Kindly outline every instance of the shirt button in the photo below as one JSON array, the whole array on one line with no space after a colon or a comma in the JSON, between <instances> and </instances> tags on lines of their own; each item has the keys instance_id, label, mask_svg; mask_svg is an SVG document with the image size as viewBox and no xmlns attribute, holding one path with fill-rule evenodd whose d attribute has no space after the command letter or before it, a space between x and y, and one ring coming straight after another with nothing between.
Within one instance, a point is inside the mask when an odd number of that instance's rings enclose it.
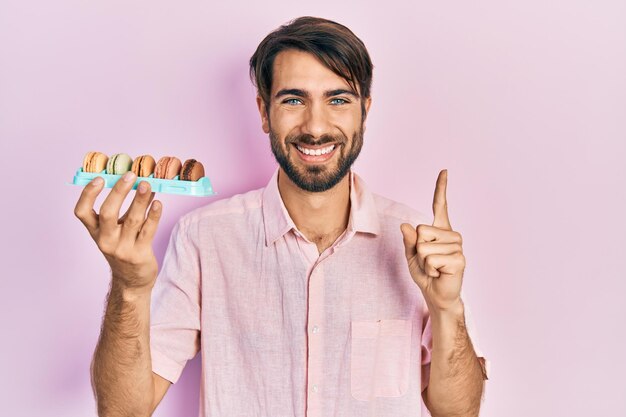
<instances>
[{"instance_id":1,"label":"shirt button","mask_svg":"<svg viewBox=\"0 0 626 417\"><path fill-rule=\"evenodd\" d=\"M315 383L312 387L312 391L314 392L318 392L318 387Z\"/></svg>"},{"instance_id":2,"label":"shirt button","mask_svg":"<svg viewBox=\"0 0 626 417\"><path fill-rule=\"evenodd\" d=\"M314 333L318 333L319 329L320 328L316 325L315 324L312 328L312 332Z\"/></svg>"}]
</instances>

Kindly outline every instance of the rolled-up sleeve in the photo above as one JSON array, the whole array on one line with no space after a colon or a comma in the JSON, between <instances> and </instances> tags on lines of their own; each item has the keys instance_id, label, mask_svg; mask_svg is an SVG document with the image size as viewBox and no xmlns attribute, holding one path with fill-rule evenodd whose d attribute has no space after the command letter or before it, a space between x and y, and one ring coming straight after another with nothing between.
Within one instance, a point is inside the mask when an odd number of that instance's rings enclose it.
<instances>
[{"instance_id":1,"label":"rolled-up sleeve","mask_svg":"<svg viewBox=\"0 0 626 417\"><path fill-rule=\"evenodd\" d=\"M200 347L200 284L201 280L199 252L193 238L195 230L184 215L174 226L159 274L152 292L150 339L152 366L154 372L173 383L177 382L187 362L196 355Z\"/></svg>"}]
</instances>

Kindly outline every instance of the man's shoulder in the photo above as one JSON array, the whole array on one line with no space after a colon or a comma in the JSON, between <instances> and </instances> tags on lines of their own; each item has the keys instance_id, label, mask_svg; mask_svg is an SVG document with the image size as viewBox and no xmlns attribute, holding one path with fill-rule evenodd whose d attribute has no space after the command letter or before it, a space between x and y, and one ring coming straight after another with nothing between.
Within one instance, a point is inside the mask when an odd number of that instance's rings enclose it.
<instances>
[{"instance_id":1,"label":"man's shoulder","mask_svg":"<svg viewBox=\"0 0 626 417\"><path fill-rule=\"evenodd\" d=\"M205 205L194 209L182 215L179 221L182 223L189 224L197 223L207 219L214 221L218 221L227 218L232 218L245 216L249 215L253 212L261 209L262 203L262 196L264 188L259 188L231 196Z\"/></svg>"},{"instance_id":2,"label":"man's shoulder","mask_svg":"<svg viewBox=\"0 0 626 417\"><path fill-rule=\"evenodd\" d=\"M414 225L422 223L432 223L431 217L420 211L414 209L407 205L376 193L372 192L372 196L374 200L379 217L384 221L388 221L404 223L405 222Z\"/></svg>"}]
</instances>

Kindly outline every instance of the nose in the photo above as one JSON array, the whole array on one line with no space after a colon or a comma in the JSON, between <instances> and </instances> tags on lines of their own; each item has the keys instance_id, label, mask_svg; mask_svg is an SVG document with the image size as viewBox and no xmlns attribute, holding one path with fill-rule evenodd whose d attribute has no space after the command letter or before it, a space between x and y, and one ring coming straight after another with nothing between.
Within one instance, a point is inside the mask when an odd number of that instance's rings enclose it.
<instances>
[{"instance_id":1,"label":"nose","mask_svg":"<svg viewBox=\"0 0 626 417\"><path fill-rule=\"evenodd\" d=\"M323 104L319 103L313 103L305 109L304 118L302 125L302 129L303 133L309 134L316 139L330 132L328 116Z\"/></svg>"}]
</instances>

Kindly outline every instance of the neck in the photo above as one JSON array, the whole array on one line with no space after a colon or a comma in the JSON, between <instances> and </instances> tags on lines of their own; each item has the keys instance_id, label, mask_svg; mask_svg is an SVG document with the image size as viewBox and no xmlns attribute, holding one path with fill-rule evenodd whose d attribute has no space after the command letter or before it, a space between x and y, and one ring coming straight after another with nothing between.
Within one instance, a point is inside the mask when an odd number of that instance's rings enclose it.
<instances>
[{"instance_id":1,"label":"neck","mask_svg":"<svg viewBox=\"0 0 626 417\"><path fill-rule=\"evenodd\" d=\"M350 174L346 175L341 181L332 188L323 192L309 192L301 189L290 180L281 168L278 177L278 186L282 200L289 214L299 231L303 233L307 239L317 244L319 253L331 245L345 230L349 221L350 205Z\"/></svg>"}]
</instances>

